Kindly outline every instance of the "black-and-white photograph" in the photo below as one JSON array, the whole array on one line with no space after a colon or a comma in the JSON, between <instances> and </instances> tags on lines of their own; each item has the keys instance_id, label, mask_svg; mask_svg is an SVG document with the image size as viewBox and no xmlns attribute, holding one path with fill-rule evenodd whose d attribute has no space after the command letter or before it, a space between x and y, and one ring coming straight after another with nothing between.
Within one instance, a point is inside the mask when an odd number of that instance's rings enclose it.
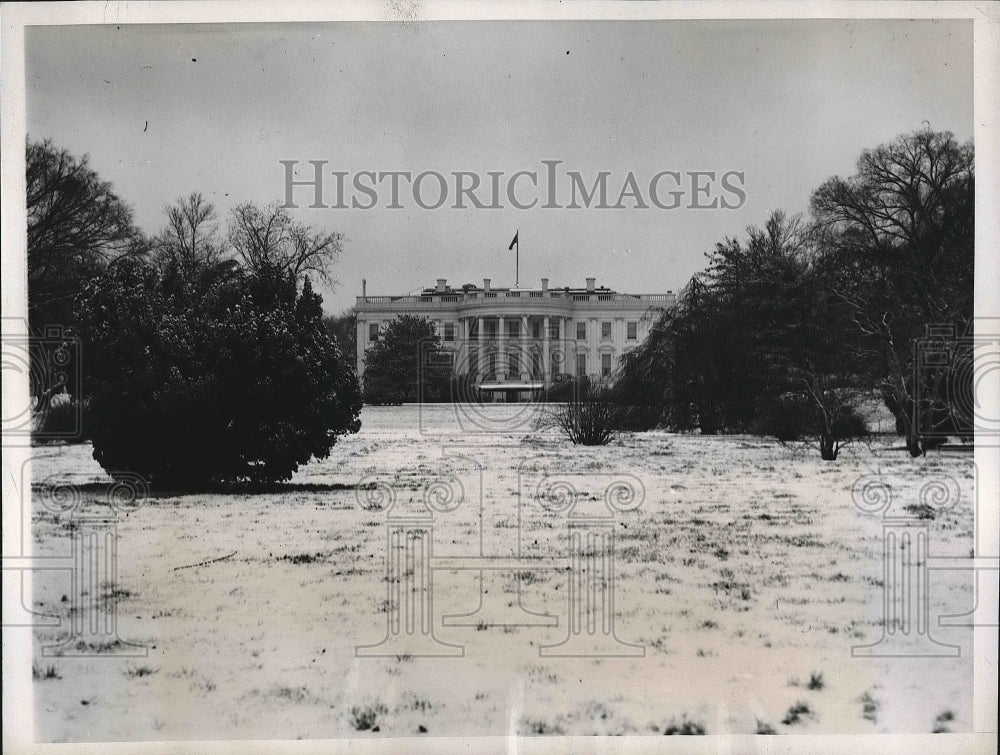
<instances>
[{"instance_id":1,"label":"black-and-white photograph","mask_svg":"<svg viewBox=\"0 0 1000 755\"><path fill-rule=\"evenodd\" d=\"M218 749L227 740L362 740L360 747L477 751L674 748L678 751L996 751L1000 430L1000 282L997 113L998 11L979 3L743 5L358 3L327 9L207 3L3 5L3 673L6 752L65 742Z\"/></svg>"}]
</instances>

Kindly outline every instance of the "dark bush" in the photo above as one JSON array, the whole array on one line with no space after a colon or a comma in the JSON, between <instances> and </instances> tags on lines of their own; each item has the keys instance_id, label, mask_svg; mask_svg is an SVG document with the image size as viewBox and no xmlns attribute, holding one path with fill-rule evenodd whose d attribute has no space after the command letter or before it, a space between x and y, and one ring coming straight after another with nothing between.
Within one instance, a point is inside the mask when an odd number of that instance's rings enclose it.
<instances>
[{"instance_id":1,"label":"dark bush","mask_svg":"<svg viewBox=\"0 0 1000 755\"><path fill-rule=\"evenodd\" d=\"M551 403L543 421L544 425L558 427L575 445L605 445L617 434L620 425L618 408L615 402L612 389L604 383L581 380L577 382L576 389L568 400L562 403Z\"/></svg>"},{"instance_id":2,"label":"dark bush","mask_svg":"<svg viewBox=\"0 0 1000 755\"><path fill-rule=\"evenodd\" d=\"M393 405L412 402L437 403L451 400L450 381L453 374L452 354L443 348L430 322L425 318L408 315L401 315L389 323L376 342L364 354L363 396L365 404L380 405Z\"/></svg>"},{"instance_id":3,"label":"dark bush","mask_svg":"<svg viewBox=\"0 0 1000 755\"><path fill-rule=\"evenodd\" d=\"M264 269L250 272L228 265L202 265L196 269L163 269L128 260L113 267L85 288L77 309L86 357L84 383L90 391L87 432L94 445L94 457L107 471L120 470L141 474L158 488L197 488L220 482L272 482L286 480L311 457L326 458L338 436L359 430L360 391L352 369L322 325L321 300L306 280L299 294L293 277Z\"/></svg>"},{"instance_id":4,"label":"dark bush","mask_svg":"<svg viewBox=\"0 0 1000 755\"><path fill-rule=\"evenodd\" d=\"M635 431L640 432L654 429L664 424L662 408L652 398L649 391L643 391L635 390L634 381L620 379L611 385L611 396L617 407L618 429L626 431Z\"/></svg>"},{"instance_id":5,"label":"dark bush","mask_svg":"<svg viewBox=\"0 0 1000 755\"><path fill-rule=\"evenodd\" d=\"M553 376L552 383L545 391L543 395L543 400L548 403L562 403L572 401L583 391L587 391L590 382L587 376L577 377L564 373L558 373Z\"/></svg>"},{"instance_id":6,"label":"dark bush","mask_svg":"<svg viewBox=\"0 0 1000 755\"><path fill-rule=\"evenodd\" d=\"M813 442L818 446L823 460L836 460L840 449L846 444L869 437L870 432L866 422L849 394L828 391L820 395L821 401L798 394L787 394L770 397L759 402L754 430L757 434L770 435L783 443L796 441Z\"/></svg>"},{"instance_id":7,"label":"dark bush","mask_svg":"<svg viewBox=\"0 0 1000 755\"><path fill-rule=\"evenodd\" d=\"M784 443L801 440L808 435L814 423L815 410L800 396L779 396L760 401L754 428L755 434L769 435Z\"/></svg>"}]
</instances>

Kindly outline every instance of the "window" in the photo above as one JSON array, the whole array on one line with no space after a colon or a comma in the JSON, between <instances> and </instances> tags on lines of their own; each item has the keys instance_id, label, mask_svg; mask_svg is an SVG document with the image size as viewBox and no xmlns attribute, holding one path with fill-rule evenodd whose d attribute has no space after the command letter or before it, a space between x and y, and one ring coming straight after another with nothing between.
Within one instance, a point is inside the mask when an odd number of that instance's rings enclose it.
<instances>
[{"instance_id":1,"label":"window","mask_svg":"<svg viewBox=\"0 0 1000 755\"><path fill-rule=\"evenodd\" d=\"M495 339L497 335L497 321L493 320L486 321L486 334L488 339Z\"/></svg>"},{"instance_id":2,"label":"window","mask_svg":"<svg viewBox=\"0 0 1000 755\"><path fill-rule=\"evenodd\" d=\"M581 377L586 376L587 363L586 354L577 354L577 376Z\"/></svg>"},{"instance_id":3,"label":"window","mask_svg":"<svg viewBox=\"0 0 1000 755\"><path fill-rule=\"evenodd\" d=\"M479 377L479 355L477 351L470 351L469 357L468 374L474 377Z\"/></svg>"},{"instance_id":4,"label":"window","mask_svg":"<svg viewBox=\"0 0 1000 755\"><path fill-rule=\"evenodd\" d=\"M496 376L497 356L495 353L488 356L488 367L487 380L495 380Z\"/></svg>"},{"instance_id":5,"label":"window","mask_svg":"<svg viewBox=\"0 0 1000 755\"><path fill-rule=\"evenodd\" d=\"M507 321L507 334L509 338L516 338L519 336L520 328L520 320L515 319Z\"/></svg>"},{"instance_id":6,"label":"window","mask_svg":"<svg viewBox=\"0 0 1000 755\"><path fill-rule=\"evenodd\" d=\"M516 379L520 374L520 362L518 352L511 352L508 356L508 377Z\"/></svg>"},{"instance_id":7,"label":"window","mask_svg":"<svg viewBox=\"0 0 1000 755\"><path fill-rule=\"evenodd\" d=\"M586 340L587 336L586 329L586 322L578 322L576 325L576 336L577 340Z\"/></svg>"},{"instance_id":8,"label":"window","mask_svg":"<svg viewBox=\"0 0 1000 755\"><path fill-rule=\"evenodd\" d=\"M606 353L601 355L602 365L602 376L606 377L610 376L611 372L612 364L612 354Z\"/></svg>"},{"instance_id":9,"label":"window","mask_svg":"<svg viewBox=\"0 0 1000 755\"><path fill-rule=\"evenodd\" d=\"M637 340L637 322L627 322L627 340Z\"/></svg>"},{"instance_id":10,"label":"window","mask_svg":"<svg viewBox=\"0 0 1000 755\"><path fill-rule=\"evenodd\" d=\"M610 340L612 336L612 324L609 320L601 323L601 334L602 340Z\"/></svg>"},{"instance_id":11,"label":"window","mask_svg":"<svg viewBox=\"0 0 1000 755\"><path fill-rule=\"evenodd\" d=\"M541 323L537 320L532 323L532 338L536 339L540 338L541 327Z\"/></svg>"},{"instance_id":12,"label":"window","mask_svg":"<svg viewBox=\"0 0 1000 755\"><path fill-rule=\"evenodd\" d=\"M531 373L533 379L538 379L542 377L541 358L541 354L538 352L533 352L531 358Z\"/></svg>"},{"instance_id":13,"label":"window","mask_svg":"<svg viewBox=\"0 0 1000 755\"><path fill-rule=\"evenodd\" d=\"M550 322L549 327L549 339L559 339L559 326L558 322Z\"/></svg>"},{"instance_id":14,"label":"window","mask_svg":"<svg viewBox=\"0 0 1000 755\"><path fill-rule=\"evenodd\" d=\"M379 337L379 323L369 323L369 341L374 342L378 341Z\"/></svg>"},{"instance_id":15,"label":"window","mask_svg":"<svg viewBox=\"0 0 1000 755\"><path fill-rule=\"evenodd\" d=\"M444 341L455 341L455 324L450 322L444 324Z\"/></svg>"}]
</instances>

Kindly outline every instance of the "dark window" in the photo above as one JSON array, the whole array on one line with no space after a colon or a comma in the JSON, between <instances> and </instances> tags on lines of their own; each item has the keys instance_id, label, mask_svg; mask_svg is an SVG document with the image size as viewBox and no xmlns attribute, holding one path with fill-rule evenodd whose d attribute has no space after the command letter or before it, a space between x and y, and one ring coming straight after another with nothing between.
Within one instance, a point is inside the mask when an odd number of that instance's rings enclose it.
<instances>
[{"instance_id":1,"label":"dark window","mask_svg":"<svg viewBox=\"0 0 1000 755\"><path fill-rule=\"evenodd\" d=\"M577 340L586 340L587 336L586 329L586 322L578 322L576 325L576 336Z\"/></svg>"},{"instance_id":2,"label":"dark window","mask_svg":"<svg viewBox=\"0 0 1000 755\"><path fill-rule=\"evenodd\" d=\"M581 377L586 376L587 362L586 354L577 354L577 375Z\"/></svg>"},{"instance_id":3,"label":"dark window","mask_svg":"<svg viewBox=\"0 0 1000 755\"><path fill-rule=\"evenodd\" d=\"M602 376L610 376L611 372L612 362L612 358L611 354L602 354Z\"/></svg>"},{"instance_id":4,"label":"dark window","mask_svg":"<svg viewBox=\"0 0 1000 755\"><path fill-rule=\"evenodd\" d=\"M520 371L520 362L518 352L511 352L508 356L508 362L509 368L507 377L515 379L519 377Z\"/></svg>"},{"instance_id":5,"label":"dark window","mask_svg":"<svg viewBox=\"0 0 1000 755\"><path fill-rule=\"evenodd\" d=\"M444 328L444 341L455 341L455 327L454 323L445 323Z\"/></svg>"},{"instance_id":6,"label":"dark window","mask_svg":"<svg viewBox=\"0 0 1000 755\"><path fill-rule=\"evenodd\" d=\"M627 322L627 340L637 340L637 322Z\"/></svg>"},{"instance_id":7,"label":"dark window","mask_svg":"<svg viewBox=\"0 0 1000 755\"><path fill-rule=\"evenodd\" d=\"M369 341L373 342L378 341L379 335L379 323L369 323Z\"/></svg>"},{"instance_id":8,"label":"dark window","mask_svg":"<svg viewBox=\"0 0 1000 755\"><path fill-rule=\"evenodd\" d=\"M513 320L507 320L507 333L508 337L512 338L516 338L519 336L520 328L520 321L515 319Z\"/></svg>"},{"instance_id":9,"label":"dark window","mask_svg":"<svg viewBox=\"0 0 1000 755\"><path fill-rule=\"evenodd\" d=\"M602 328L601 333L602 340L610 340L612 335L612 322L602 322L601 327Z\"/></svg>"}]
</instances>

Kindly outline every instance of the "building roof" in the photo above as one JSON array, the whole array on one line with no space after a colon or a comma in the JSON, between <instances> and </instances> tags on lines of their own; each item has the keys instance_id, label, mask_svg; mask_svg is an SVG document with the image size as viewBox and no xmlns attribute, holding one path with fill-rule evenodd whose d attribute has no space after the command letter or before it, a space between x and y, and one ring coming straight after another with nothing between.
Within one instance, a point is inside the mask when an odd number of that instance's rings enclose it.
<instances>
[{"instance_id":1,"label":"building roof","mask_svg":"<svg viewBox=\"0 0 1000 755\"><path fill-rule=\"evenodd\" d=\"M368 295L366 281L356 304L357 311L387 311L394 308L415 308L422 312L427 307L468 306L509 307L514 299L530 299L546 307L558 303L585 306L587 302L603 307L612 302L616 309L647 305L657 306L672 305L677 299L672 291L653 294L638 294L618 292L606 286L597 286L595 278L586 278L586 286L549 286L546 278L541 279L541 286L491 286L491 279L483 279L483 285L468 283L456 286L449 285L446 279L440 278L434 287L422 288L420 292L400 295Z\"/></svg>"},{"instance_id":2,"label":"building roof","mask_svg":"<svg viewBox=\"0 0 1000 755\"><path fill-rule=\"evenodd\" d=\"M424 296L438 295L442 293L451 294L459 294L467 292L483 292L487 291L496 292L519 291L528 292L546 290L539 286L535 287L513 286L492 286L488 289L482 286L477 286L473 284L466 284L456 287L447 284L442 291L434 287L424 288L419 295ZM550 285L547 290L573 294L598 293L618 293L605 286L595 286L592 290L585 287L553 286Z\"/></svg>"}]
</instances>

